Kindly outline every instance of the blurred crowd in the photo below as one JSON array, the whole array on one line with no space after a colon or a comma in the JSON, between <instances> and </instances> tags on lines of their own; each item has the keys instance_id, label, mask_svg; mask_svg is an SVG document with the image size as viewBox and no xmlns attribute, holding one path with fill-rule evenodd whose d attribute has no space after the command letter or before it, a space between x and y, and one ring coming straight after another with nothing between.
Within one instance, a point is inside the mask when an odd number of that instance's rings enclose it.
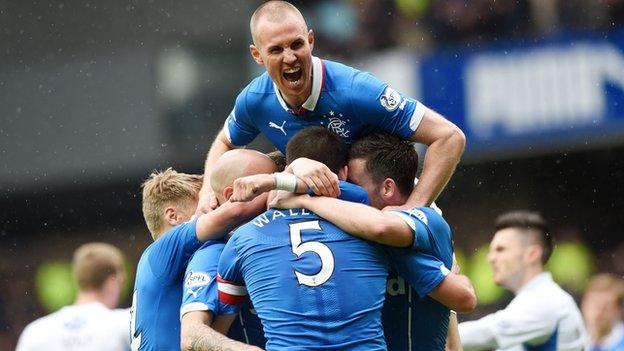
<instances>
[{"instance_id":1,"label":"blurred crowd","mask_svg":"<svg viewBox=\"0 0 624 351\"><path fill-rule=\"evenodd\" d=\"M486 42L523 38L540 39L565 32L590 31L606 34L618 26L624 18L624 0L433 0L354 0L332 1L303 1L304 12L314 21L308 25L314 29L318 39L316 44L324 51L340 57L352 57L358 54L395 47L405 47L418 50L422 52L447 46L462 45L469 47Z\"/></svg>"}]
</instances>

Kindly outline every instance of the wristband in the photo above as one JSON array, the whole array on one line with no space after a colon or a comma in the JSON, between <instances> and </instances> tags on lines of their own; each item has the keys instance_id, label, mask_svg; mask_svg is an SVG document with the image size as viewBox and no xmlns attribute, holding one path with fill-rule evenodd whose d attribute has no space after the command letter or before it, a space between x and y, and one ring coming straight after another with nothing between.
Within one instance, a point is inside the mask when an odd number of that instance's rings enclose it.
<instances>
[{"instance_id":1,"label":"wristband","mask_svg":"<svg viewBox=\"0 0 624 351\"><path fill-rule=\"evenodd\" d=\"M275 187L276 190L283 190L295 193L297 188L297 178L294 174L286 173L273 173L274 178L276 186Z\"/></svg>"}]
</instances>

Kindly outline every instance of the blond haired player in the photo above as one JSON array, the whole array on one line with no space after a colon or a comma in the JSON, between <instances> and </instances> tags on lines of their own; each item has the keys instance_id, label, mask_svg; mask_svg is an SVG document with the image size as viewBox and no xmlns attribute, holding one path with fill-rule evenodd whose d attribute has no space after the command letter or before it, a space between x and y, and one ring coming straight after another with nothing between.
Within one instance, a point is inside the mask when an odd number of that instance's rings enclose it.
<instances>
[{"instance_id":1,"label":"blond haired player","mask_svg":"<svg viewBox=\"0 0 624 351\"><path fill-rule=\"evenodd\" d=\"M220 238L234 228L262 211L267 201L261 198L251 203L243 205L226 202L212 212L192 218L197 205L199 191L202 185L202 176L180 173L172 169L168 169L162 172L153 172L143 185L143 213L154 242L144 251L138 264L131 314L132 350L180 350L180 327L179 311L182 300L182 285L185 269L191 257L207 240ZM247 172L273 172L275 164L265 156L252 167L247 168ZM235 150L241 156L254 151L244 150Z\"/></svg>"},{"instance_id":2,"label":"blond haired player","mask_svg":"<svg viewBox=\"0 0 624 351\"><path fill-rule=\"evenodd\" d=\"M17 347L17 351L45 350L54 351L62 351L81 350L88 351L127 350L131 342L127 330L129 319L128 310L114 309L118 304L125 278L123 254L116 247L105 243L89 243L80 247L75 251L72 264L74 278L78 287L77 297L73 305L64 307L57 311L33 322L27 326L20 337Z\"/></svg>"}]
</instances>

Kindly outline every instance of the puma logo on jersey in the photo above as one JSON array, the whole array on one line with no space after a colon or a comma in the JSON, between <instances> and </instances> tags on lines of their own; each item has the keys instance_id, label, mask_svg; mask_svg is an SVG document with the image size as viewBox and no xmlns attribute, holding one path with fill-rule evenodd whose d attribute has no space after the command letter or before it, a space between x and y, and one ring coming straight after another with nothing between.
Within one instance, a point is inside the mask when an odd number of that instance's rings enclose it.
<instances>
[{"instance_id":1,"label":"puma logo on jersey","mask_svg":"<svg viewBox=\"0 0 624 351\"><path fill-rule=\"evenodd\" d=\"M269 127L274 128L280 130L284 135L288 135L287 134L284 129L284 126L286 121L283 121L282 125L280 126L273 122L269 122Z\"/></svg>"}]
</instances>

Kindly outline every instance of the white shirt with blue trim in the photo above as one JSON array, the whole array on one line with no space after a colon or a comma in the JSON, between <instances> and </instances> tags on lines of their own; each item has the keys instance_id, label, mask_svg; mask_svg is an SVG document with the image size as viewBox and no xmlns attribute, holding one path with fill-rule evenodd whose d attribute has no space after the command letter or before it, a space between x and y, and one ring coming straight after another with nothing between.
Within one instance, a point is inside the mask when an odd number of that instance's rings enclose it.
<instances>
[{"instance_id":1,"label":"white shirt with blue trim","mask_svg":"<svg viewBox=\"0 0 624 351\"><path fill-rule=\"evenodd\" d=\"M588 349L588 337L581 314L573 298L558 285L553 280L550 272L543 272L535 277L519 290L515 297L506 308L475 321L464 322L459 324L459 330L462 344L465 351L491 349L504 350L579 351Z\"/></svg>"}]
</instances>

